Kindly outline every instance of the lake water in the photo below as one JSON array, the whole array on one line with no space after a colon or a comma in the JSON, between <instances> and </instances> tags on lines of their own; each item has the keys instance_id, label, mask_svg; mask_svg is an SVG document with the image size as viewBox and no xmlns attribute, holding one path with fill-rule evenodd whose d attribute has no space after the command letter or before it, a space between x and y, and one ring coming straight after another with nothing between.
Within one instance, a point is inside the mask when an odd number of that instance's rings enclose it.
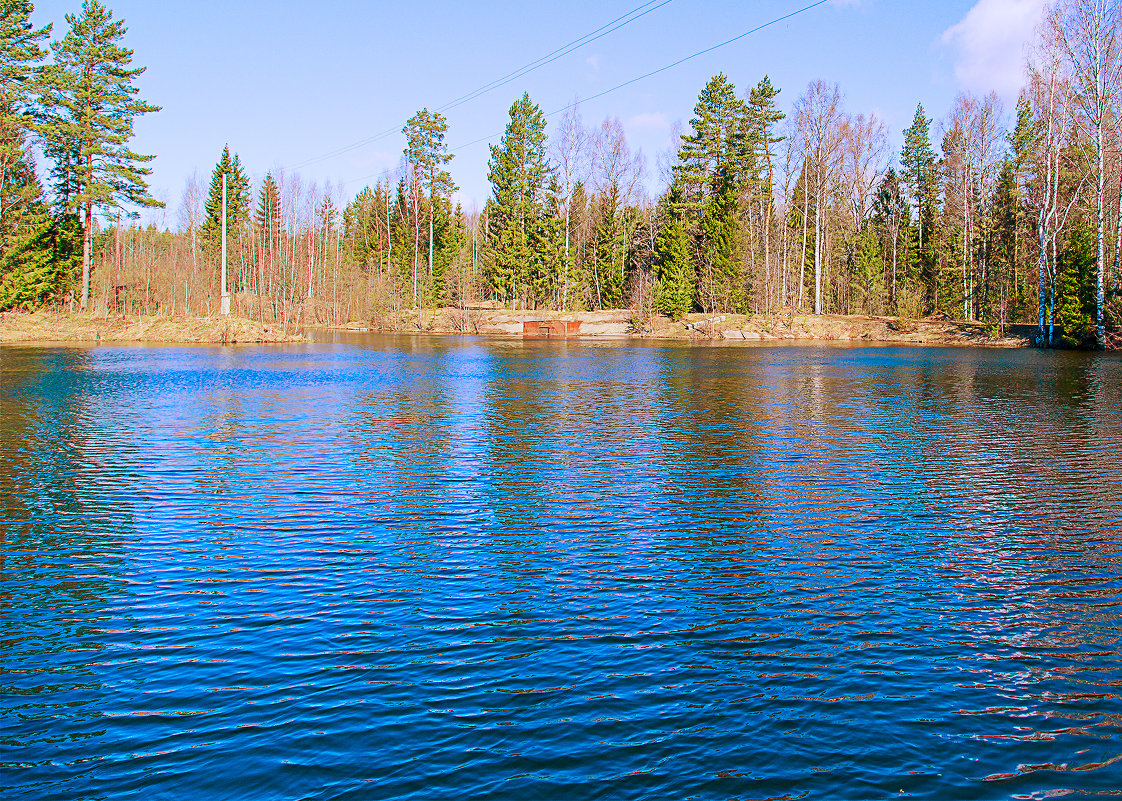
<instances>
[{"instance_id":1,"label":"lake water","mask_svg":"<svg viewBox=\"0 0 1122 801\"><path fill-rule=\"evenodd\" d=\"M0 654L0 788L5 799L383 799L789 799L1118 797L1122 792L1122 360L1113 355L937 348L766 347L352 336L307 345L262 347L7 347L0 349Z\"/></svg>"}]
</instances>

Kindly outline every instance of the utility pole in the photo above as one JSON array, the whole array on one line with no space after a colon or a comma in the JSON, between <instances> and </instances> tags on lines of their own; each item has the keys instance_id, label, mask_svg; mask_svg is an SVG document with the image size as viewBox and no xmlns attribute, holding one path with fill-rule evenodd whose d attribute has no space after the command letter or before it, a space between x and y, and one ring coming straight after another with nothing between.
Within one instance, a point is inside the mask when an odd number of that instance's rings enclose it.
<instances>
[{"instance_id":1,"label":"utility pole","mask_svg":"<svg viewBox=\"0 0 1122 801\"><path fill-rule=\"evenodd\" d=\"M221 241L221 299L220 312L223 317L230 314L230 298L227 288L227 175L223 172L222 179L222 218Z\"/></svg>"}]
</instances>

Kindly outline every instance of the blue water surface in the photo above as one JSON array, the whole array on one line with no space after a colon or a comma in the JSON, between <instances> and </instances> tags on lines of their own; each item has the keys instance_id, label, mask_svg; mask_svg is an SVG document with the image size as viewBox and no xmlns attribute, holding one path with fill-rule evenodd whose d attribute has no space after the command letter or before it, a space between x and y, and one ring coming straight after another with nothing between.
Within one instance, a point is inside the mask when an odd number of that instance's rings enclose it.
<instances>
[{"instance_id":1,"label":"blue water surface","mask_svg":"<svg viewBox=\"0 0 1122 801\"><path fill-rule=\"evenodd\" d=\"M5 799L873 799L1101 798L1122 796L1122 359L1108 355L947 348L767 347L338 335L310 345L254 347L5 347L0 350L0 788Z\"/></svg>"}]
</instances>

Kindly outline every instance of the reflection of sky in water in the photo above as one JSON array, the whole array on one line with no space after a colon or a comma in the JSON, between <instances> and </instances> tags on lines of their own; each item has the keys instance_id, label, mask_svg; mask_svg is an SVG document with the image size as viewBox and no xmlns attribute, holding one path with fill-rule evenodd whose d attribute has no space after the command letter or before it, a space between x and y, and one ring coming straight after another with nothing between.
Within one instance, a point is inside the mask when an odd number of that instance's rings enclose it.
<instances>
[{"instance_id":1,"label":"reflection of sky in water","mask_svg":"<svg viewBox=\"0 0 1122 801\"><path fill-rule=\"evenodd\" d=\"M0 639L4 644L0 784L30 797L78 798L159 793L215 797L689 797L986 797L1117 790L1122 740L1119 663L1121 482L1111 456L1122 441L1122 364L1115 358L1019 351L858 348L738 348L340 336L340 343L271 348L113 348L0 351L0 482L5 536L0 556Z\"/></svg>"}]
</instances>

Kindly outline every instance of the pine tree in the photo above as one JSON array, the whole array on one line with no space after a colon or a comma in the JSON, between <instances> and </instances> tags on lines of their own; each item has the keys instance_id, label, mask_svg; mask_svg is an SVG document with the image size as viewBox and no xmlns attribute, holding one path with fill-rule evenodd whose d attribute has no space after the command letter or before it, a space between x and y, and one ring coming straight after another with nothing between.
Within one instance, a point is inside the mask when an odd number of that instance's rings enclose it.
<instances>
[{"instance_id":1,"label":"pine tree","mask_svg":"<svg viewBox=\"0 0 1122 801\"><path fill-rule=\"evenodd\" d=\"M235 153L232 157L228 146L225 146L213 172L204 206L204 220L199 230L207 252L212 258L216 255L220 246L222 226L222 176L226 175L226 224L228 237L248 221L250 208L250 195L249 180L242 169L239 158Z\"/></svg>"},{"instance_id":2,"label":"pine tree","mask_svg":"<svg viewBox=\"0 0 1122 801\"><path fill-rule=\"evenodd\" d=\"M544 213L545 196L551 175L545 152L545 117L525 92L523 97L510 107L510 119L499 145L492 145L488 179L492 185L492 202L488 210L489 239L484 266L493 291L506 302L511 302L528 289L528 269L535 258L531 238L535 226Z\"/></svg>"},{"instance_id":3,"label":"pine tree","mask_svg":"<svg viewBox=\"0 0 1122 801\"><path fill-rule=\"evenodd\" d=\"M34 6L26 0L0 0L0 173L3 177L0 187L0 258L6 253L13 237L22 233L21 222L30 205L39 199L41 189L35 175L34 160L27 148L27 133L34 128L35 99L41 90L40 64L45 54L39 43L50 33L51 25L36 30L29 19Z\"/></svg>"},{"instance_id":4,"label":"pine tree","mask_svg":"<svg viewBox=\"0 0 1122 801\"><path fill-rule=\"evenodd\" d=\"M1020 232L1027 222L1027 203L1030 166L1039 141L1039 131L1029 99L1023 94L1018 97L1016 112L1016 124L1008 139L1010 153L1008 161L1011 181L1007 188L1004 210L1009 216L1005 221L1009 235L1007 260L1011 268L1012 278L1013 305L1016 311L1020 310L1028 297L1023 291L1019 269L1022 253ZM1025 270L1026 279L1030 270Z\"/></svg>"},{"instance_id":5,"label":"pine tree","mask_svg":"<svg viewBox=\"0 0 1122 801\"><path fill-rule=\"evenodd\" d=\"M763 231L765 265L770 257L774 193L774 177L773 146L784 141L784 137L775 135L776 126L787 116L778 109L776 99L781 91L772 85L769 76L765 76L750 93L746 116L749 133L748 141L754 152L754 160L760 174L756 182L762 198L764 212Z\"/></svg>"},{"instance_id":6,"label":"pine tree","mask_svg":"<svg viewBox=\"0 0 1122 801\"><path fill-rule=\"evenodd\" d=\"M143 165L155 158L130 151L127 144L132 135L134 119L141 114L157 111L158 107L139 100L133 81L145 68L130 68L133 52L117 44L127 32L123 20L117 20L96 0L84 0L80 15L65 15L70 28L62 40L51 44L55 62L43 71L47 87L45 98L48 120L44 128L52 154L66 154L66 194L68 211L80 213L83 229L81 310L88 307L94 209L107 212L125 202L146 208L163 205L150 196L145 180L151 170Z\"/></svg>"},{"instance_id":7,"label":"pine tree","mask_svg":"<svg viewBox=\"0 0 1122 801\"><path fill-rule=\"evenodd\" d=\"M428 192L428 270L430 283L434 281L434 234L435 214L443 199L451 196L456 188L450 174L442 168L454 158L448 151L446 140L447 122L443 114L429 112L426 107L409 119L403 130L407 140L404 157L417 173L417 177Z\"/></svg>"},{"instance_id":8,"label":"pine tree","mask_svg":"<svg viewBox=\"0 0 1122 801\"><path fill-rule=\"evenodd\" d=\"M746 110L744 103L736 97L734 86L722 72L710 79L700 94L694 109L695 116L691 119L692 133L683 135L679 155L678 178L685 193L685 199L695 210L700 211L706 197L715 187L714 180L722 169L735 180L739 178L745 154Z\"/></svg>"}]
</instances>

